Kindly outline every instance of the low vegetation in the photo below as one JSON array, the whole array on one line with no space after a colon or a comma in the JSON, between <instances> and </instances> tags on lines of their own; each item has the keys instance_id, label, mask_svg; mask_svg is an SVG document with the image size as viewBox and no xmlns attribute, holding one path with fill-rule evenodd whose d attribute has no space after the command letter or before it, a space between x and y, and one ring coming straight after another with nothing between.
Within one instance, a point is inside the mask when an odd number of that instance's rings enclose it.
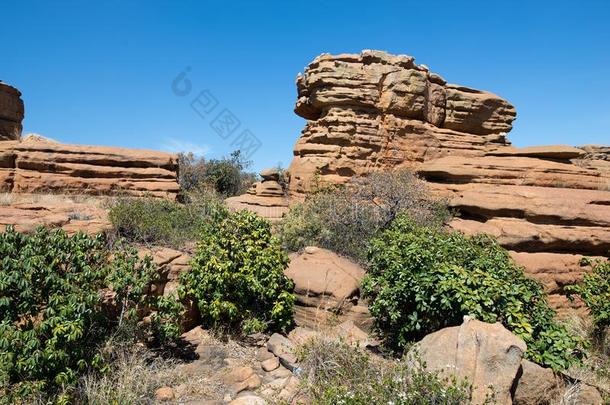
<instances>
[{"instance_id":1,"label":"low vegetation","mask_svg":"<svg viewBox=\"0 0 610 405\"><path fill-rule=\"evenodd\" d=\"M584 264L589 264L593 265L592 271L584 275L582 283L578 285L573 285L566 288L570 296L577 295L585 304L590 311L592 317L595 333L601 337L603 336L604 332L610 325L610 260L598 261L594 262L586 258Z\"/></svg>"},{"instance_id":2,"label":"low vegetation","mask_svg":"<svg viewBox=\"0 0 610 405\"><path fill-rule=\"evenodd\" d=\"M593 261L586 259L584 264L589 264L593 266L592 271L584 276L581 284L565 287L570 297L578 296L588 308L590 316L585 318L577 317L573 318L570 323L572 332L576 335L580 335L582 339L591 343L587 349L587 354L583 364L573 367L569 371L571 375L588 383L602 388L607 402L610 402L610 261L606 259L602 261Z\"/></svg>"},{"instance_id":3,"label":"low vegetation","mask_svg":"<svg viewBox=\"0 0 610 405\"><path fill-rule=\"evenodd\" d=\"M77 403L83 403L93 405L120 404L133 404L150 403L157 389L169 385L176 385L182 382L183 378L175 371L178 363L175 359L165 359L138 345L134 345L133 342L118 342L110 341L102 348L105 358L106 367L104 373L94 372L87 373L80 378L76 386L74 396Z\"/></svg>"},{"instance_id":4,"label":"low vegetation","mask_svg":"<svg viewBox=\"0 0 610 405\"><path fill-rule=\"evenodd\" d=\"M495 240L486 236L467 237L459 233L448 233L418 225L407 215L401 214L389 228L371 242L368 273L363 283L363 294L370 299L369 308L375 319L376 326L385 338L388 345L396 349L402 348L412 341L447 326L460 325L463 315L469 315L486 322L499 322L522 338L528 345L526 356L537 363L557 369L565 369L582 357L583 341L568 333L565 327L554 320L554 313L547 304L541 285L525 276L522 270L513 263L506 251L499 246Z\"/></svg>"},{"instance_id":5,"label":"low vegetation","mask_svg":"<svg viewBox=\"0 0 610 405\"><path fill-rule=\"evenodd\" d=\"M292 323L294 296L292 292L295 284L282 273L288 264L288 258L281 248L278 241L271 234L271 226L269 222L251 213L244 211L230 214L211 222L202 228L202 237L191 265L192 270L181 275L179 294L184 299L194 299L207 326L217 326L230 329L237 329L246 334L270 330L286 330Z\"/></svg>"},{"instance_id":6,"label":"low vegetation","mask_svg":"<svg viewBox=\"0 0 610 405\"><path fill-rule=\"evenodd\" d=\"M185 195L184 203L149 197L139 198L121 198L112 203L109 212L109 218L113 226L116 235L135 243L161 245L179 249L198 239L200 228L208 221L215 216L223 214L225 210L221 198L216 192L208 190L197 190Z\"/></svg>"},{"instance_id":7,"label":"low vegetation","mask_svg":"<svg viewBox=\"0 0 610 405\"><path fill-rule=\"evenodd\" d=\"M205 160L204 158L197 158L191 153L179 155L179 182L182 191L187 193L196 190L206 189L215 191L223 197L228 197L243 194L257 179L257 174L247 171L251 165L251 162L245 159L241 152L238 150L232 153L229 157L218 159Z\"/></svg>"},{"instance_id":8,"label":"low vegetation","mask_svg":"<svg viewBox=\"0 0 610 405\"><path fill-rule=\"evenodd\" d=\"M104 362L100 352L96 350L114 329L128 322L137 322L139 314L146 308L154 307L153 297L146 295L145 290L154 279L155 271L150 258L139 259L134 249L118 245L109 250L102 236L93 237L82 234L69 236L61 230L50 231L41 228L33 235L20 234L9 227L0 237L0 347L0 401L11 403L27 401L43 394L61 401L70 397L71 389L77 381L79 375L87 371L104 369ZM110 292L107 300L103 291Z\"/></svg>"},{"instance_id":9,"label":"low vegetation","mask_svg":"<svg viewBox=\"0 0 610 405\"><path fill-rule=\"evenodd\" d=\"M321 189L307 197L306 201L292 208L280 225L279 231L283 246L292 251L297 251L308 245L320 246L353 258L361 263L366 264L366 254L370 240L381 230L386 229L400 212L407 212L418 224L439 228L449 217L449 213L443 202L431 196L424 181L420 180L410 172L402 170L392 172L374 173L362 178L356 178L346 185Z\"/></svg>"},{"instance_id":10,"label":"low vegetation","mask_svg":"<svg viewBox=\"0 0 610 405\"><path fill-rule=\"evenodd\" d=\"M327 405L344 404L357 405L380 404L397 404L416 405L439 404L456 405L469 403L470 387L467 382L460 382L443 378L439 374L429 372L418 362L409 362L402 360L386 360L340 341L320 339L313 339L306 342L297 352L301 361L303 390L316 404Z\"/></svg>"}]
</instances>

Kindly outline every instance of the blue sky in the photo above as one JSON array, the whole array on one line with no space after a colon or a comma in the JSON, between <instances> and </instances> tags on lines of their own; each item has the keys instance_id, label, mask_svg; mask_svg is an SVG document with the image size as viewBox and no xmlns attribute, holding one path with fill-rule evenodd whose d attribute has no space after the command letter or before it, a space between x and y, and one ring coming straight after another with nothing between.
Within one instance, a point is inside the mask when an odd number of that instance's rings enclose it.
<instances>
[{"instance_id":1,"label":"blue sky","mask_svg":"<svg viewBox=\"0 0 610 405\"><path fill-rule=\"evenodd\" d=\"M226 108L242 123L237 131L247 129L263 143L253 157L255 169L291 162L293 146L306 122L292 112L296 96L295 75L321 52L338 53L375 49L412 55L449 81L491 91L514 103L519 116L509 137L515 145L610 143L610 1L398 1L313 1L294 2L252 1L213 2L197 1L2 1L0 79L21 89L26 106L25 132L34 132L68 143L111 145L171 150L191 149L216 158L231 153L234 135L224 140L209 127L213 116L200 116L189 106L192 98L206 89L218 104L216 111ZM172 92L172 80L188 66L192 92L182 98Z\"/></svg>"}]
</instances>

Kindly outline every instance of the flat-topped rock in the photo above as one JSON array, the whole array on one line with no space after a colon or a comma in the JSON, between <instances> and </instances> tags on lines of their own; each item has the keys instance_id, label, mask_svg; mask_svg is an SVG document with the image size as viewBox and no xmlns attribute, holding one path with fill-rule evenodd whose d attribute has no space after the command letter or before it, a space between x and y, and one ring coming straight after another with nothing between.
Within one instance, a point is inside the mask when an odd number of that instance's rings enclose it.
<instances>
[{"instance_id":1,"label":"flat-topped rock","mask_svg":"<svg viewBox=\"0 0 610 405\"><path fill-rule=\"evenodd\" d=\"M548 146L534 146L521 148L507 147L503 147L496 150L492 150L485 153L489 156L511 156L534 157L552 159L568 160L583 157L587 152L583 149L565 145L550 145Z\"/></svg>"},{"instance_id":2,"label":"flat-topped rock","mask_svg":"<svg viewBox=\"0 0 610 405\"><path fill-rule=\"evenodd\" d=\"M179 190L177 179L177 156L169 153L147 150L96 146L66 145L39 136L26 137L21 141L0 142L0 191L18 193L39 193L44 192L89 194L102 195L115 194L138 195L149 195L157 197L175 198Z\"/></svg>"},{"instance_id":3,"label":"flat-topped rock","mask_svg":"<svg viewBox=\"0 0 610 405\"><path fill-rule=\"evenodd\" d=\"M49 194L43 195L6 194L0 204L0 232L4 231L5 227L12 224L18 232L33 232L37 227L42 226L53 228L61 228L70 234L78 232L84 232L90 234L97 234L111 229L111 224L108 218L107 210L102 207L103 200L95 200L90 197L75 195L70 196Z\"/></svg>"},{"instance_id":4,"label":"flat-topped rock","mask_svg":"<svg viewBox=\"0 0 610 405\"><path fill-rule=\"evenodd\" d=\"M602 190L603 191L610 177L601 171L566 162L541 159L529 157L509 156L448 156L424 162L417 168L417 172L429 181L444 183L479 183L557 188Z\"/></svg>"},{"instance_id":5,"label":"flat-topped rock","mask_svg":"<svg viewBox=\"0 0 610 405\"><path fill-rule=\"evenodd\" d=\"M263 170L259 173L262 179L265 180L271 180L278 181L280 177L280 171L276 168L269 168Z\"/></svg>"}]
</instances>

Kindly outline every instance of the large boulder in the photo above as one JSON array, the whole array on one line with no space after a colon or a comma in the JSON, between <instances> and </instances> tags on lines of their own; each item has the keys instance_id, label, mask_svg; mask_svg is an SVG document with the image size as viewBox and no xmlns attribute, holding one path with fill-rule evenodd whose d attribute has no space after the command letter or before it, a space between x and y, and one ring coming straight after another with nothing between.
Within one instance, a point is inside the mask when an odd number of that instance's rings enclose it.
<instances>
[{"instance_id":1,"label":"large boulder","mask_svg":"<svg viewBox=\"0 0 610 405\"><path fill-rule=\"evenodd\" d=\"M334 320L355 322L357 326L367 330L371 328L372 320L366 306L360 302L360 284L365 272L361 266L329 250L311 246L305 248L303 252L289 255L291 260L285 274L294 281L296 298L295 318L297 325L315 328Z\"/></svg>"},{"instance_id":2,"label":"large boulder","mask_svg":"<svg viewBox=\"0 0 610 405\"><path fill-rule=\"evenodd\" d=\"M497 404L512 404L512 388L519 371L523 356L527 348L523 340L511 333L499 323L491 324L478 321L465 316L463 324L459 326L446 328L428 335L414 346L409 353L410 358L415 359L419 358L428 370L440 372L447 376L453 376L460 380L466 380L472 385L471 404L483 404L489 396L493 396Z\"/></svg>"}]
</instances>

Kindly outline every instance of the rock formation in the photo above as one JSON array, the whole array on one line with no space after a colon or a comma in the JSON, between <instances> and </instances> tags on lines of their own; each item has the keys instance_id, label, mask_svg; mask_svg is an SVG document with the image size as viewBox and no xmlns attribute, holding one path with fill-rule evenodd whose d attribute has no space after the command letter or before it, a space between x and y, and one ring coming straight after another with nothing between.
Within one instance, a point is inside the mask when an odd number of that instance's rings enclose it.
<instances>
[{"instance_id":1,"label":"rock formation","mask_svg":"<svg viewBox=\"0 0 610 405\"><path fill-rule=\"evenodd\" d=\"M412 166L423 161L450 155L483 156L488 148L507 145L504 134L511 130L516 114L514 107L494 94L448 83L425 66L415 64L413 58L405 55L394 56L378 51L364 51L360 54L320 55L297 78L298 100L294 111L309 121L295 147L294 158L290 168L290 189L293 195L308 191L313 180L324 182L337 182L374 170L391 168L408 163Z\"/></svg>"},{"instance_id":2,"label":"rock formation","mask_svg":"<svg viewBox=\"0 0 610 405\"><path fill-rule=\"evenodd\" d=\"M15 140L20 138L22 129L21 123L24 117L24 104L20 97L21 93L15 88L7 84L0 81L0 141L9 140Z\"/></svg>"},{"instance_id":3,"label":"rock formation","mask_svg":"<svg viewBox=\"0 0 610 405\"><path fill-rule=\"evenodd\" d=\"M0 191L18 193L39 193L43 192L93 194L99 195L116 194L139 195L148 194L159 197L175 197L179 189L177 182L177 160L174 155L162 152L111 147L70 145L61 144L38 136L29 136L21 140L0 142Z\"/></svg>"},{"instance_id":4,"label":"rock formation","mask_svg":"<svg viewBox=\"0 0 610 405\"><path fill-rule=\"evenodd\" d=\"M582 256L608 257L610 246L610 147L588 145L580 148L565 146L513 148L506 137L516 116L515 108L507 101L491 93L450 84L423 65L417 65L412 57L391 55L381 51L364 51L360 54L320 55L297 78L298 99L294 111L308 121L294 149L294 159L289 169L291 198L300 198L319 183L343 183L352 176L401 167L413 169L426 179L437 193L446 197L460 215L451 224L452 228L471 234L483 232L494 235L526 271L545 285L553 305L560 310L571 306L562 294L564 285L579 281L588 268L579 266Z\"/></svg>"},{"instance_id":5,"label":"rock formation","mask_svg":"<svg viewBox=\"0 0 610 405\"><path fill-rule=\"evenodd\" d=\"M263 170L259 173L263 181L254 183L246 194L226 199L226 203L229 208L233 210L240 210L245 209L256 213L268 219L273 222L279 221L288 210L289 203L284 190L280 182L280 173L278 169L272 168Z\"/></svg>"},{"instance_id":6,"label":"rock formation","mask_svg":"<svg viewBox=\"0 0 610 405\"><path fill-rule=\"evenodd\" d=\"M146 194L157 197L175 198L179 190L177 179L178 164L176 155L156 151L96 146L64 145L38 135L30 135L21 140L22 121L24 116L24 108L20 92L15 88L0 82L0 192L9 193L50 193L107 195L111 194L142 195Z\"/></svg>"}]
</instances>

